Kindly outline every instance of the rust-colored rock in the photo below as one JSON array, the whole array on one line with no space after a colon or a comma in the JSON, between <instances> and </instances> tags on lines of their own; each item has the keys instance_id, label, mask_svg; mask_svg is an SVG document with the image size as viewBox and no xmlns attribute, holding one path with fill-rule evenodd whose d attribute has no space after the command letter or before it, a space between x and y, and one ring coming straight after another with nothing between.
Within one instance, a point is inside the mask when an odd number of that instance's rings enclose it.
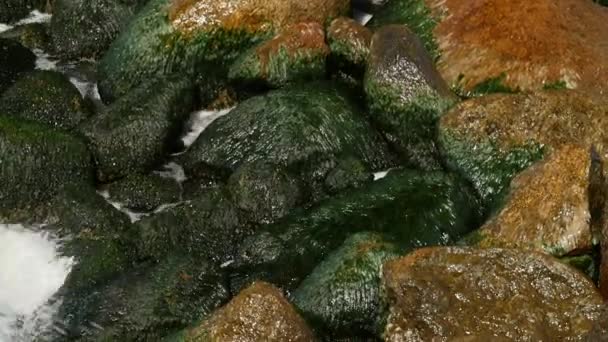
<instances>
[{"instance_id":1,"label":"rust-colored rock","mask_svg":"<svg viewBox=\"0 0 608 342\"><path fill-rule=\"evenodd\" d=\"M183 32L187 32L196 29L204 29L208 27L221 27L225 29L240 29L253 31L264 30L270 27L281 28L294 23L312 21L324 23L327 19L347 14L350 8L350 0L313 0L309 1L287 0L173 0L169 13L169 18L175 28Z\"/></svg>"},{"instance_id":2,"label":"rust-colored rock","mask_svg":"<svg viewBox=\"0 0 608 342\"><path fill-rule=\"evenodd\" d=\"M592 218L593 208L603 208L603 199L593 195L598 193L591 188L605 186L596 182L602 178L602 169L600 161L592 158L592 150L567 144L556 150L543 161L534 165L517 176L511 183L510 193L505 201L505 206L487 223L478 231L480 247L511 247L533 249L550 253L556 256L561 256L591 251L593 243L593 230L599 232L600 226L592 227L596 222Z\"/></svg>"},{"instance_id":3,"label":"rust-colored rock","mask_svg":"<svg viewBox=\"0 0 608 342\"><path fill-rule=\"evenodd\" d=\"M487 80L505 74L504 85L513 89L528 90L541 89L546 85L560 82L569 88L604 93L608 90L608 9L590 1L572 0L424 0L439 21L433 32L441 54L437 67L449 84L460 84L465 90L471 90L474 86Z\"/></svg>"},{"instance_id":4,"label":"rust-colored rock","mask_svg":"<svg viewBox=\"0 0 608 342\"><path fill-rule=\"evenodd\" d=\"M581 341L599 317L602 299L594 285L581 273L546 254L512 249L482 249L447 247L423 248L405 257L385 263L383 270L383 280L386 299L389 305L389 314L384 334L385 341L566 341Z\"/></svg>"},{"instance_id":5,"label":"rust-colored rock","mask_svg":"<svg viewBox=\"0 0 608 342\"><path fill-rule=\"evenodd\" d=\"M223 342L228 341L251 342L257 341L278 342L309 342L314 341L314 336L302 318L298 314L279 289L265 282L257 282L240 293L225 306L217 310L199 326L189 331L185 336L185 340L191 342Z\"/></svg>"}]
</instances>

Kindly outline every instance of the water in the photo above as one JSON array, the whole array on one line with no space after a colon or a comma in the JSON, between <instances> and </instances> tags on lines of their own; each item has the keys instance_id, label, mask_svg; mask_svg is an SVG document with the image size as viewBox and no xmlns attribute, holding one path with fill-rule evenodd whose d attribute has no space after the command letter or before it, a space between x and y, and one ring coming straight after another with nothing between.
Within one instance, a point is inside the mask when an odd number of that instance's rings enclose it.
<instances>
[{"instance_id":1,"label":"water","mask_svg":"<svg viewBox=\"0 0 608 342\"><path fill-rule=\"evenodd\" d=\"M63 284L74 263L73 258L61 256L58 251L60 241L38 227L25 227L21 225L14 225L0 224L0 239L2 246L0 253L0 342L11 342L30 341L40 332L51 326L52 317L59 305L61 300L52 298Z\"/></svg>"}]
</instances>

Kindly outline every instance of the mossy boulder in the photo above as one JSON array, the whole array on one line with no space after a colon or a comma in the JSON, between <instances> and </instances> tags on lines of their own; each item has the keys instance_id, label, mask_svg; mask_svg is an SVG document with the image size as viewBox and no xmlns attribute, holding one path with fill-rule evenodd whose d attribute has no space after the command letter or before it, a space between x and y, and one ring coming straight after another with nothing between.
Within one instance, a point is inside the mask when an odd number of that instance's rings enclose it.
<instances>
[{"instance_id":1,"label":"mossy boulder","mask_svg":"<svg viewBox=\"0 0 608 342\"><path fill-rule=\"evenodd\" d=\"M425 169L440 169L435 139L436 123L441 116L456 99L435 68L432 60L419 38L404 25L390 25L377 30L372 38L369 60L364 82L365 90L372 118L379 126L388 140L410 166Z\"/></svg>"},{"instance_id":2,"label":"mossy boulder","mask_svg":"<svg viewBox=\"0 0 608 342\"><path fill-rule=\"evenodd\" d=\"M111 100L124 94L145 80L177 72L184 77L192 77L198 74L226 77L229 65L243 52L277 33L282 29L293 24L312 21L322 23L330 18L345 14L349 11L349 0L316 0L303 2L294 0L273 0L269 1L249 0L230 1L204 0L200 1L184 0L151 0L138 14L133 21L111 46L108 52L100 63L100 91L103 98Z\"/></svg>"},{"instance_id":3,"label":"mossy boulder","mask_svg":"<svg viewBox=\"0 0 608 342\"><path fill-rule=\"evenodd\" d=\"M19 76L25 72L33 70L35 66L36 56L28 49L16 41L10 40L11 39L0 38L0 95L13 84L15 83Z\"/></svg>"},{"instance_id":4,"label":"mossy boulder","mask_svg":"<svg viewBox=\"0 0 608 342\"><path fill-rule=\"evenodd\" d=\"M408 340L423 341L434 339L508 340L540 340L581 340L598 319L603 301L594 284L578 271L543 253L521 251L516 249L482 249L447 247L433 247L420 249L402 258L386 262L383 268L383 291L389 312L383 336L388 341Z\"/></svg>"},{"instance_id":5,"label":"mossy boulder","mask_svg":"<svg viewBox=\"0 0 608 342\"><path fill-rule=\"evenodd\" d=\"M22 77L10 88L0 96L0 105L5 115L36 122L58 129L70 130L76 127L90 116L90 111L77 88L61 73L53 71L34 71Z\"/></svg>"},{"instance_id":6,"label":"mossy boulder","mask_svg":"<svg viewBox=\"0 0 608 342\"><path fill-rule=\"evenodd\" d=\"M387 260L399 256L399 250L395 245L386 241L380 234L363 232L349 237L340 248L335 251L322 261L292 294L294 304L313 325L333 339L353 336L376 336L381 329L382 309L380 299L380 280L382 264Z\"/></svg>"},{"instance_id":7,"label":"mossy boulder","mask_svg":"<svg viewBox=\"0 0 608 342\"><path fill-rule=\"evenodd\" d=\"M592 155L592 150L571 145L566 145L555 150L541 162L537 163L518 175L512 180L508 194L501 209L478 231L473 233L476 247L503 247L538 250L558 257L586 253L590 254L604 224L602 216L606 185L603 178L603 170L601 161Z\"/></svg>"},{"instance_id":8,"label":"mossy boulder","mask_svg":"<svg viewBox=\"0 0 608 342\"><path fill-rule=\"evenodd\" d=\"M360 160L353 158L347 158L340 159L337 164L327 175L324 182L325 192L329 194L335 194L350 189L358 188L373 180L373 175L370 171Z\"/></svg>"},{"instance_id":9,"label":"mossy boulder","mask_svg":"<svg viewBox=\"0 0 608 342\"><path fill-rule=\"evenodd\" d=\"M392 157L381 136L371 128L364 116L351 101L350 96L330 83L313 83L289 87L245 100L229 113L213 122L202 134L183 157L183 166L188 174L195 174L197 169L206 165L235 171L242 164L255 161L260 161L284 167L295 172L305 173L302 180L311 181L315 178L325 178L326 174L319 171L323 168L322 162L329 160L337 160L341 156L348 155L359 159L371 170L387 168L392 164Z\"/></svg>"},{"instance_id":10,"label":"mossy boulder","mask_svg":"<svg viewBox=\"0 0 608 342\"><path fill-rule=\"evenodd\" d=\"M0 38L16 40L24 46L30 49L38 49L48 51L50 43L50 38L47 25L43 23L31 23L13 27L13 28L7 31L0 33Z\"/></svg>"},{"instance_id":11,"label":"mossy boulder","mask_svg":"<svg viewBox=\"0 0 608 342\"><path fill-rule=\"evenodd\" d=\"M119 0L56 0L54 4L53 15L51 22L51 34L54 51L63 58L69 59L80 58L95 58L103 55L117 35L128 23L134 13L133 7Z\"/></svg>"},{"instance_id":12,"label":"mossy boulder","mask_svg":"<svg viewBox=\"0 0 608 342\"><path fill-rule=\"evenodd\" d=\"M173 250L181 251L200 258L212 260L222 263L230 260L237 245L249 231L240 211L231 201L225 190L220 188L211 190L193 200L184 202L150 217L147 217L136 223L136 237L139 257L160 260Z\"/></svg>"},{"instance_id":13,"label":"mossy boulder","mask_svg":"<svg viewBox=\"0 0 608 342\"><path fill-rule=\"evenodd\" d=\"M145 174L134 173L120 180L108 185L107 189L112 200L119 203L125 207L137 211L151 211L159 207L164 204L171 204L180 201L181 195L181 188L179 183L175 179L163 177L155 174L143 175Z\"/></svg>"},{"instance_id":14,"label":"mossy boulder","mask_svg":"<svg viewBox=\"0 0 608 342\"><path fill-rule=\"evenodd\" d=\"M0 180L0 211L8 211L37 203L52 198L63 185L82 182L91 184L93 180L93 172L90 154L84 142L66 133L56 131L36 123L24 121L6 116L0 115Z\"/></svg>"},{"instance_id":15,"label":"mossy boulder","mask_svg":"<svg viewBox=\"0 0 608 342\"><path fill-rule=\"evenodd\" d=\"M229 79L234 83L239 83L243 82L253 84L258 83L277 88L293 82L298 82L324 78L326 70L326 58L329 54L329 49L325 41L325 33L322 25L316 22L297 24L287 27L276 36L246 52L231 66L228 75Z\"/></svg>"},{"instance_id":16,"label":"mossy boulder","mask_svg":"<svg viewBox=\"0 0 608 342\"><path fill-rule=\"evenodd\" d=\"M441 119L439 127L439 142L448 167L460 173L470 181L479 193L485 207L490 209L498 207L513 177L540 159L548 152L564 144L578 145L588 149L594 146L602 159L606 156L607 136L604 127L608 126L605 101L580 92L565 90L553 90L523 94L495 94L466 101L455 107Z\"/></svg>"},{"instance_id":17,"label":"mossy boulder","mask_svg":"<svg viewBox=\"0 0 608 342\"><path fill-rule=\"evenodd\" d=\"M179 341L190 342L211 342L232 341L253 342L257 341L280 342L284 341L303 342L315 341L314 335L305 322L279 289L267 283L257 282L241 292L227 304L213 313L199 325L186 331Z\"/></svg>"},{"instance_id":18,"label":"mossy boulder","mask_svg":"<svg viewBox=\"0 0 608 342\"><path fill-rule=\"evenodd\" d=\"M19 20L27 16L29 13L35 9L40 9L45 2L44 0L3 0L0 3L0 23L11 23Z\"/></svg>"},{"instance_id":19,"label":"mossy boulder","mask_svg":"<svg viewBox=\"0 0 608 342\"><path fill-rule=\"evenodd\" d=\"M198 322L229 299L229 293L225 285L225 275L208 261L176 254L172 254L158 263L147 262L138 264L109 281L84 291L73 291L66 285L60 292L64 299L59 310L58 318L64 334L56 339L61 341L159 341L176 331Z\"/></svg>"},{"instance_id":20,"label":"mossy boulder","mask_svg":"<svg viewBox=\"0 0 608 342\"><path fill-rule=\"evenodd\" d=\"M187 118L193 105L193 88L189 81L164 80L143 85L109 107L108 111L92 118L83 124L79 130L86 138L94 155L97 167L97 177L102 183L121 178L131 173L148 171L161 162L171 149L171 143L178 140L183 121Z\"/></svg>"},{"instance_id":21,"label":"mossy boulder","mask_svg":"<svg viewBox=\"0 0 608 342\"><path fill-rule=\"evenodd\" d=\"M266 223L274 221L283 217L300 204L304 202L305 196L301 185L298 179L286 171L275 165L258 162L243 165L232 174L228 180L227 188L233 201L237 207L247 213L253 222L258 223Z\"/></svg>"},{"instance_id":22,"label":"mossy boulder","mask_svg":"<svg viewBox=\"0 0 608 342\"><path fill-rule=\"evenodd\" d=\"M358 23L353 19L345 17L341 17L332 21L327 30L327 38L331 52L331 56L338 67L346 69L355 69L363 71L366 65L372 37L372 31Z\"/></svg>"},{"instance_id":23,"label":"mossy boulder","mask_svg":"<svg viewBox=\"0 0 608 342\"><path fill-rule=\"evenodd\" d=\"M387 234L402 252L421 246L453 243L465 234L479 226L478 202L466 185L456 177L440 173L405 170L392 172L386 177L361 188L339 194L306 211L295 212L282 220L260 229L253 235L245 239L238 249L234 263L229 266L232 270L232 287L240 288L254 280L270 281L287 289L295 289L316 265L342 244L352 234L365 231Z\"/></svg>"}]
</instances>

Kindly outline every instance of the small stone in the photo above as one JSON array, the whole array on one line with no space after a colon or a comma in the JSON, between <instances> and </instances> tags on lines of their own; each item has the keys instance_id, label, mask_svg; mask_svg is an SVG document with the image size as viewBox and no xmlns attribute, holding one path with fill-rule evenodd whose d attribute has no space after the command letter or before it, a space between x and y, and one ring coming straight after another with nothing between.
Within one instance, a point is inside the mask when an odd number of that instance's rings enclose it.
<instances>
[{"instance_id":1,"label":"small stone","mask_svg":"<svg viewBox=\"0 0 608 342\"><path fill-rule=\"evenodd\" d=\"M372 37L372 32L366 27L361 25L351 18L341 17L332 21L327 32L327 37L332 55L338 60L338 64L344 67L351 66L362 68L366 65Z\"/></svg>"}]
</instances>

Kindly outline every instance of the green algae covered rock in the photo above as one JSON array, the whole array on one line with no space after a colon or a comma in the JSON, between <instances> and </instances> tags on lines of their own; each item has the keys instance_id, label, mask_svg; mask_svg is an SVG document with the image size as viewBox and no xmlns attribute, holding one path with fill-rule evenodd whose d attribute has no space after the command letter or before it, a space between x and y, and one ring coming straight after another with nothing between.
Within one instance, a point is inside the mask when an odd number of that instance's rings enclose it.
<instances>
[{"instance_id":1,"label":"green algae covered rock","mask_svg":"<svg viewBox=\"0 0 608 342\"><path fill-rule=\"evenodd\" d=\"M243 52L277 33L281 29L293 24L311 21L323 23L329 18L347 13L349 9L349 0L315 0L303 2L294 0L272 0L268 1L252 0L229 1L225 0L178 1L168 0L151 0L137 15L133 21L111 46L109 50L100 63L100 93L104 99L111 100L126 93L146 79L153 78L172 73L179 73L182 77L197 76L195 74L226 76L229 65Z\"/></svg>"},{"instance_id":2,"label":"green algae covered rock","mask_svg":"<svg viewBox=\"0 0 608 342\"><path fill-rule=\"evenodd\" d=\"M188 174L195 174L197 169L206 165L234 170L244 163L255 161L262 161L306 173L305 180L313 178L321 166L320 162L346 155L358 158L371 170L384 169L391 165L392 159L387 147L380 135L372 129L361 112L357 110L345 93L328 83L313 83L286 88L251 98L241 103L228 114L214 121L202 134L183 157L183 166Z\"/></svg>"},{"instance_id":3,"label":"green algae covered rock","mask_svg":"<svg viewBox=\"0 0 608 342\"><path fill-rule=\"evenodd\" d=\"M56 0L54 4L53 15L51 22L51 33L54 50L64 58L79 58L86 57L91 58L100 57L106 50L118 34L128 23L134 13L133 6L129 6L118 0Z\"/></svg>"},{"instance_id":4,"label":"green algae covered rock","mask_svg":"<svg viewBox=\"0 0 608 342\"><path fill-rule=\"evenodd\" d=\"M8 211L47 200L54 196L60 188L66 184L84 182L90 184L93 180L93 172L90 155L85 144L76 138L65 133L53 130L39 124L19 120L11 117L0 115L0 180L0 211Z\"/></svg>"},{"instance_id":5,"label":"green algae covered rock","mask_svg":"<svg viewBox=\"0 0 608 342\"><path fill-rule=\"evenodd\" d=\"M294 289L313 269L317 264L342 244L347 237L357 232L368 231L387 234L403 252L421 246L453 243L463 235L478 227L479 213L479 204L465 183L453 176L441 173L408 171L392 171L387 177L358 189L340 194L308 210L294 213L280 221L260 229L252 236L245 239L238 249L234 263L229 266L233 271L232 287L240 288L256 278L270 281L287 289Z\"/></svg>"},{"instance_id":6,"label":"green algae covered rock","mask_svg":"<svg viewBox=\"0 0 608 342\"><path fill-rule=\"evenodd\" d=\"M37 122L55 128L70 130L76 127L90 116L89 110L77 88L61 73L53 71L34 71L22 77L10 88L0 96L0 107L5 115Z\"/></svg>"},{"instance_id":7,"label":"green algae covered rock","mask_svg":"<svg viewBox=\"0 0 608 342\"><path fill-rule=\"evenodd\" d=\"M352 68L364 70L367 62L372 36L371 30L359 24L353 19L344 17L340 17L332 21L327 31L327 38L331 52L332 57L335 61L338 67L345 68Z\"/></svg>"},{"instance_id":8,"label":"green algae covered rock","mask_svg":"<svg viewBox=\"0 0 608 342\"><path fill-rule=\"evenodd\" d=\"M36 56L28 49L16 41L10 40L11 39L0 38L0 95L13 84L14 84L20 75L28 71L33 70L35 66Z\"/></svg>"},{"instance_id":9,"label":"green algae covered rock","mask_svg":"<svg viewBox=\"0 0 608 342\"><path fill-rule=\"evenodd\" d=\"M455 100L455 98L435 68L432 60L417 37L406 26L392 25L379 29L372 38L369 60L364 82L365 90L373 120L378 124L387 139L410 166L426 169L440 169L435 141L436 122Z\"/></svg>"},{"instance_id":10,"label":"green algae covered rock","mask_svg":"<svg viewBox=\"0 0 608 342\"><path fill-rule=\"evenodd\" d=\"M170 141L177 141L182 123L187 117L193 105L193 86L187 81L164 80L148 84L145 84L109 107L108 111L92 118L83 124L79 130L86 138L94 155L97 166L97 176L100 181L105 182L114 180L135 172L145 172L150 170L164 158L170 149Z\"/></svg>"},{"instance_id":11,"label":"green algae covered rock","mask_svg":"<svg viewBox=\"0 0 608 342\"><path fill-rule=\"evenodd\" d=\"M324 186L327 193L333 194L353 188L358 188L373 180L373 175L360 160L353 158L346 158L339 160L337 164L327 175L324 182Z\"/></svg>"},{"instance_id":12,"label":"green algae covered rock","mask_svg":"<svg viewBox=\"0 0 608 342\"><path fill-rule=\"evenodd\" d=\"M315 22L292 25L271 39L244 53L230 68L228 76L230 80L236 83L244 82L249 83L262 83L272 87L280 87L292 82L320 79L325 78L326 66L326 58L330 52L325 40L325 33L322 25Z\"/></svg>"},{"instance_id":13,"label":"green algae covered rock","mask_svg":"<svg viewBox=\"0 0 608 342\"><path fill-rule=\"evenodd\" d=\"M318 326L333 338L337 337L375 335L380 329L381 314L380 291L380 276L382 264L387 260L399 256L399 250L394 244L387 242L380 234L363 232L354 235L346 240L342 246L331 254L315 268L312 272L292 294L293 302L308 320Z\"/></svg>"},{"instance_id":14,"label":"green algae covered rock","mask_svg":"<svg viewBox=\"0 0 608 342\"><path fill-rule=\"evenodd\" d=\"M13 28L7 31L0 33L0 38L12 39L17 41L29 49L39 49L47 52L49 49L50 38L47 25L43 23L31 23L13 27Z\"/></svg>"},{"instance_id":15,"label":"green algae covered rock","mask_svg":"<svg viewBox=\"0 0 608 342\"><path fill-rule=\"evenodd\" d=\"M135 173L109 185L108 188L111 200L118 202L125 207L137 211L151 211L164 204L169 204L179 202L181 195L181 187L174 179L162 177L154 174L145 175L143 174Z\"/></svg>"},{"instance_id":16,"label":"green algae covered rock","mask_svg":"<svg viewBox=\"0 0 608 342\"><path fill-rule=\"evenodd\" d=\"M237 245L247 232L247 227L240 211L230 200L224 189L211 189L204 194L190 201L186 201L153 216L144 218L136 224L136 237L139 256L143 258L151 258L159 261L167 254L174 250L186 252L190 255L225 263L232 256Z\"/></svg>"},{"instance_id":17,"label":"green algae covered rock","mask_svg":"<svg viewBox=\"0 0 608 342\"><path fill-rule=\"evenodd\" d=\"M182 329L203 319L206 315L229 299L229 292L225 285L225 275L210 262L173 253L158 263L145 262L132 267L113 279L90 289L75 291L69 287L69 283L60 290L64 300L59 310L58 317L65 332L64 336L57 336L57 340L82 341L160 341L177 330Z\"/></svg>"}]
</instances>

